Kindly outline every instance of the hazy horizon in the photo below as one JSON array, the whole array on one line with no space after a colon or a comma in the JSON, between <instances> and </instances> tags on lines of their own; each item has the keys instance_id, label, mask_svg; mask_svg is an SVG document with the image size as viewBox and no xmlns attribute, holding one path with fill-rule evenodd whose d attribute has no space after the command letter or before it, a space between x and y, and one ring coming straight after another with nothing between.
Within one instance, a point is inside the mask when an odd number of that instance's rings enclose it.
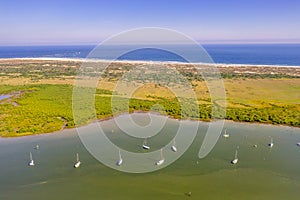
<instances>
[{"instance_id":1,"label":"hazy horizon","mask_svg":"<svg viewBox=\"0 0 300 200\"><path fill-rule=\"evenodd\" d=\"M196 40L201 44L221 44L270 43L300 43L300 11L299 13L300 2L290 0L286 1L261 1L257 0L249 1L241 1L229 0L225 2L220 0L206 1L173 1L171 5L168 1L123 1L119 0L107 1L61 1L14 0L2 2L0 9L0 23L3 28L0 32L0 46L45 45L57 45L98 44L109 37L125 31L143 27L158 27L170 29L178 31Z\"/></svg>"},{"instance_id":2,"label":"hazy horizon","mask_svg":"<svg viewBox=\"0 0 300 200\"><path fill-rule=\"evenodd\" d=\"M195 41L200 45L300 45L300 41L291 41L287 40L275 41L236 41L227 40L229 41ZM102 41L98 43L79 42L69 43L17 43L13 44L13 43L4 44L0 44L1 47L6 47L29 46L96 46L101 45ZM187 45L189 44L179 43L161 43L161 45ZM131 43L129 44L124 43L126 44L110 44L113 45L136 45Z\"/></svg>"}]
</instances>

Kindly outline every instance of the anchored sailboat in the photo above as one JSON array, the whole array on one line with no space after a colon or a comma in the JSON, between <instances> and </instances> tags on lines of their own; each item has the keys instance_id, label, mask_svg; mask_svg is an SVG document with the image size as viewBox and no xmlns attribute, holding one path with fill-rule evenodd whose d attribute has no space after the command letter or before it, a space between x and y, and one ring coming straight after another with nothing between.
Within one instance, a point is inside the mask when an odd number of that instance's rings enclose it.
<instances>
[{"instance_id":1,"label":"anchored sailboat","mask_svg":"<svg viewBox=\"0 0 300 200\"><path fill-rule=\"evenodd\" d=\"M271 142L267 145L271 148L274 146L273 139L271 136Z\"/></svg>"},{"instance_id":2,"label":"anchored sailboat","mask_svg":"<svg viewBox=\"0 0 300 200\"><path fill-rule=\"evenodd\" d=\"M28 164L30 166L34 166L34 164L35 166L34 161L32 157L32 153L30 151L30 160Z\"/></svg>"},{"instance_id":3,"label":"anchored sailboat","mask_svg":"<svg viewBox=\"0 0 300 200\"><path fill-rule=\"evenodd\" d=\"M224 138L229 138L229 134L227 133L227 129L225 129L225 133L223 135Z\"/></svg>"},{"instance_id":4,"label":"anchored sailboat","mask_svg":"<svg viewBox=\"0 0 300 200\"><path fill-rule=\"evenodd\" d=\"M119 166L121 166L123 162L121 155L121 153L119 149L119 159L116 164Z\"/></svg>"},{"instance_id":5,"label":"anchored sailboat","mask_svg":"<svg viewBox=\"0 0 300 200\"><path fill-rule=\"evenodd\" d=\"M74 165L75 169L76 168L80 167L81 163L79 159L79 155L77 152L76 157L76 163Z\"/></svg>"},{"instance_id":6,"label":"anchored sailboat","mask_svg":"<svg viewBox=\"0 0 300 200\"><path fill-rule=\"evenodd\" d=\"M235 154L235 156L233 160L230 162L233 164L237 164L238 162L238 148L240 147L237 147Z\"/></svg>"},{"instance_id":7,"label":"anchored sailboat","mask_svg":"<svg viewBox=\"0 0 300 200\"><path fill-rule=\"evenodd\" d=\"M173 141L173 146L172 144L171 149L173 152L177 152L176 143L175 142L175 138Z\"/></svg>"},{"instance_id":8,"label":"anchored sailboat","mask_svg":"<svg viewBox=\"0 0 300 200\"><path fill-rule=\"evenodd\" d=\"M165 160L162 153L162 148L160 152L161 155L159 156L161 156L159 162L158 160L155 164L158 166L163 164Z\"/></svg>"},{"instance_id":9,"label":"anchored sailboat","mask_svg":"<svg viewBox=\"0 0 300 200\"><path fill-rule=\"evenodd\" d=\"M142 146L143 149L149 150L150 148L147 144L147 139L146 137Z\"/></svg>"}]
</instances>

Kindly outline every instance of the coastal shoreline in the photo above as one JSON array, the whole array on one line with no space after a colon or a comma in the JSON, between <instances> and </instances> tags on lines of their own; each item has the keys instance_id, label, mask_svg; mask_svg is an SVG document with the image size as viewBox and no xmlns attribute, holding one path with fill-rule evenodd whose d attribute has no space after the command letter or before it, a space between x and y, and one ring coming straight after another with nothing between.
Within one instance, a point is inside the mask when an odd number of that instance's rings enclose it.
<instances>
[{"instance_id":1,"label":"coastal shoreline","mask_svg":"<svg viewBox=\"0 0 300 200\"><path fill-rule=\"evenodd\" d=\"M295 65L272 65L252 64L243 64L223 63L211 63L191 62L167 61L158 61L138 60L115 60L103 59L83 58L66 58L46 57L25 57L23 58L0 58L0 62L3 61L15 61L13 60L19 61L17 60L22 61L22 60L27 61L55 61L76 62L90 62L117 63L121 63L119 64L125 63L146 64L174 64L176 65L180 64L189 65L204 65L208 66L227 67L268 67L289 68L300 68L300 64L299 66Z\"/></svg>"},{"instance_id":2,"label":"coastal shoreline","mask_svg":"<svg viewBox=\"0 0 300 200\"><path fill-rule=\"evenodd\" d=\"M63 129L51 132L39 133L24 135L19 135L21 136L16 135L12 136L0 136L0 140L1 139L24 138L35 137L39 136L56 134L60 134L66 131L73 131L79 128L92 125L92 124L104 122L111 120L112 120L121 116L136 114L148 114L155 115L163 117L165 117L168 119L181 122L193 122L204 123L208 125L214 122L210 121L205 121L197 119L193 120L194 119L181 119L177 118L167 115L163 115L159 113L155 112L137 111L134 112L130 113L127 112L118 114L114 116L110 116L95 120L81 126L69 128L63 128ZM261 123L257 122L234 121L232 121L234 120L218 119L220 120L224 120L224 125L227 123L234 123L246 125L255 125L271 127L278 127L292 129L296 129L300 130L300 127L295 126L291 126L280 124Z\"/></svg>"}]
</instances>

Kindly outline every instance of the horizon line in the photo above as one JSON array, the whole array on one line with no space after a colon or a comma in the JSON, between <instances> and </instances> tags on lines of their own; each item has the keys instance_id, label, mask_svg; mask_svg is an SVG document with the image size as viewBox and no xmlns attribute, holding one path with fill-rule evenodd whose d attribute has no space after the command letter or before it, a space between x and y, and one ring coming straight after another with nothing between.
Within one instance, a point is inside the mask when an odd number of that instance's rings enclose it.
<instances>
[{"instance_id":1,"label":"horizon line","mask_svg":"<svg viewBox=\"0 0 300 200\"><path fill-rule=\"evenodd\" d=\"M282 42L276 41L269 42L267 41L254 41L256 42L242 41L238 42L234 41L227 41L221 42L216 41L212 42L207 42L195 41L200 45L257 45L255 44L260 45L259 44L263 45L290 44L300 44L300 41L291 42L285 41L280 41ZM88 43L82 42L78 43L74 42L75 43L15 43L1 44L0 42L0 47L14 47L21 46L96 46L101 45L101 41L100 43ZM177 42L179 43L173 42L175 43L156 43L154 44L165 45L187 45L187 43L183 43ZM119 43L117 44L110 44L111 46L120 45L120 46L125 45L139 45L144 43Z\"/></svg>"}]
</instances>

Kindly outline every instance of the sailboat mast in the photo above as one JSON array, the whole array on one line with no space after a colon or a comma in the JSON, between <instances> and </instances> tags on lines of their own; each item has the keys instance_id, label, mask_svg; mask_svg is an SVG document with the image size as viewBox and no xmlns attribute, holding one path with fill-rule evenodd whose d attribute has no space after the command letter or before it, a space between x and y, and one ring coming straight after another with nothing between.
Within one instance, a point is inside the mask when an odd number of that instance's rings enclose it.
<instances>
[{"instance_id":1,"label":"sailboat mast","mask_svg":"<svg viewBox=\"0 0 300 200\"><path fill-rule=\"evenodd\" d=\"M119 152L119 159L121 160L122 159L120 149Z\"/></svg>"},{"instance_id":2,"label":"sailboat mast","mask_svg":"<svg viewBox=\"0 0 300 200\"><path fill-rule=\"evenodd\" d=\"M77 152L76 157L77 162L79 162L79 154Z\"/></svg>"}]
</instances>

